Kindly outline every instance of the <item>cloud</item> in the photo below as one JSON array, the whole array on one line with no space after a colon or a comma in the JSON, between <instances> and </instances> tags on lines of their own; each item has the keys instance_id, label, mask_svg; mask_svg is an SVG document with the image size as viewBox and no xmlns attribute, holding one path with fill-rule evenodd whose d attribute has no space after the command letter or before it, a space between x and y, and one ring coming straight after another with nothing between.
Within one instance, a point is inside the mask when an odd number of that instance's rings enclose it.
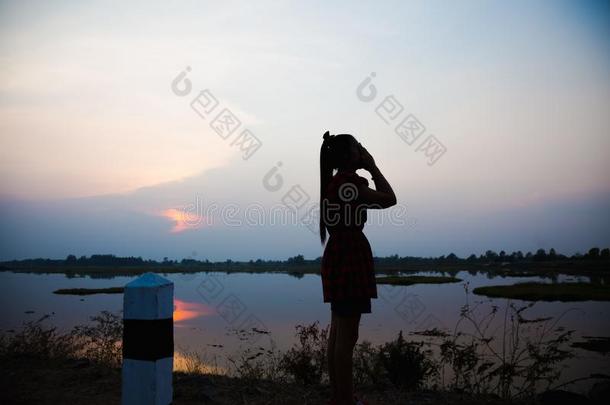
<instances>
[{"instance_id":1,"label":"cloud","mask_svg":"<svg viewBox=\"0 0 610 405\"><path fill-rule=\"evenodd\" d=\"M191 216L189 212L185 209L181 209L169 208L161 211L159 215L165 217L174 222L174 224L170 231L172 233L176 233L183 232L187 230L199 229L203 226L203 222L206 221L204 217L197 214Z\"/></svg>"}]
</instances>

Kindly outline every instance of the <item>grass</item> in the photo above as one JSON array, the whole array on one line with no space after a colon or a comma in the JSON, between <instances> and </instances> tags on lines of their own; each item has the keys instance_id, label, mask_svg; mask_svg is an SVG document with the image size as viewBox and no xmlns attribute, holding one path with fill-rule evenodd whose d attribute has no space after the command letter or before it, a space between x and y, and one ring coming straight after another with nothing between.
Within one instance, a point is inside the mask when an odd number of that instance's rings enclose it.
<instances>
[{"instance_id":1,"label":"grass","mask_svg":"<svg viewBox=\"0 0 610 405\"><path fill-rule=\"evenodd\" d=\"M559 301L563 302L578 301L610 301L610 287L600 284L576 282L564 283L548 283L528 282L502 286L492 286L478 287L473 290L474 294L487 296L488 297L517 299L531 301Z\"/></svg>"},{"instance_id":2,"label":"grass","mask_svg":"<svg viewBox=\"0 0 610 405\"><path fill-rule=\"evenodd\" d=\"M55 290L53 293L55 294L72 295L81 295L104 294L122 294L124 291L124 287L109 287L107 288L68 288Z\"/></svg>"},{"instance_id":3,"label":"grass","mask_svg":"<svg viewBox=\"0 0 610 405\"><path fill-rule=\"evenodd\" d=\"M120 403L121 387L121 348L122 324L120 315L104 311L100 315L90 318L96 323L77 326L67 334L45 324L48 314L33 322L26 322L22 331L0 334L0 404L74 404L85 403L93 405ZM234 359L235 370L228 374L211 374L203 367L195 367L199 372L173 372L174 397L172 403L176 405L192 405L200 403L270 405L290 404L299 405L326 404L330 396L325 356L328 328L320 329L317 323L307 326L297 326L298 343L286 352L251 346ZM462 405L505 404L498 397L486 393L456 392L435 386L427 390L423 384L430 376L416 373L419 365L435 365L420 344L408 341L399 335L398 339L377 347L364 342L356 346L354 371L356 391L372 405L394 403L407 403L415 405L457 404ZM514 401L513 405L526 402Z\"/></svg>"},{"instance_id":4,"label":"grass","mask_svg":"<svg viewBox=\"0 0 610 405\"><path fill-rule=\"evenodd\" d=\"M449 276L424 276L417 275L413 276L397 276L377 277L375 281L379 284L401 285L406 286L418 284L440 284L461 282L462 280L458 278Z\"/></svg>"}]
</instances>

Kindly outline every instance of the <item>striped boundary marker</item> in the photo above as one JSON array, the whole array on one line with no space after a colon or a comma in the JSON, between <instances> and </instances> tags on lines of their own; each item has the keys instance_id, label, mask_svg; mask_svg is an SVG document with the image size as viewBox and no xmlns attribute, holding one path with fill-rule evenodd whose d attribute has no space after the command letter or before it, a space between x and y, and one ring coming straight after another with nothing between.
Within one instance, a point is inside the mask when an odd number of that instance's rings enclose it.
<instances>
[{"instance_id":1,"label":"striped boundary marker","mask_svg":"<svg viewBox=\"0 0 610 405\"><path fill-rule=\"evenodd\" d=\"M172 403L173 392L172 379L174 346L173 337L173 304L174 286L172 282L154 273L149 272L142 275L125 286L123 308L123 339L122 352L123 356L122 375L122 405L168 405Z\"/></svg>"}]
</instances>

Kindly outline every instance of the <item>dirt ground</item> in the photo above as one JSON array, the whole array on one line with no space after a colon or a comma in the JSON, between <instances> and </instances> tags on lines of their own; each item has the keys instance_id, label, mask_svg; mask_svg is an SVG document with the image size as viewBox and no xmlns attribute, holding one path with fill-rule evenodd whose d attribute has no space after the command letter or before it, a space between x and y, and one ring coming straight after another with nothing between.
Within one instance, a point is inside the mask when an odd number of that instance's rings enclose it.
<instances>
[{"instance_id":1,"label":"dirt ground","mask_svg":"<svg viewBox=\"0 0 610 405\"><path fill-rule=\"evenodd\" d=\"M120 404L121 386L121 370L97 366L86 360L61 360L46 361L30 358L5 359L0 370L0 403L5 405L14 404L60 404L75 405L79 404L96 405ZM174 373L174 405L214 404L225 405L251 404L256 405L284 405L288 404L303 405L327 404L329 393L328 387L307 388L294 384L280 384L263 381L250 382L233 378L194 374ZM476 399L438 392L401 393L389 391L381 392L373 390L365 392L360 391L361 396L368 401L370 405L393 404L410 404L414 405L435 404L486 404L499 403L490 398Z\"/></svg>"}]
</instances>

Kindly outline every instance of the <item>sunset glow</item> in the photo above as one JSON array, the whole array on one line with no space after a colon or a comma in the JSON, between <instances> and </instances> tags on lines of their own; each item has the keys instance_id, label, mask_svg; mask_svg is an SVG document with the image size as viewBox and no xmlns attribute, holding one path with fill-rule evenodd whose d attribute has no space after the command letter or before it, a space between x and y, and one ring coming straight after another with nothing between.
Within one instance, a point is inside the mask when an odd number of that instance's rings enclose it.
<instances>
[{"instance_id":1,"label":"sunset glow","mask_svg":"<svg viewBox=\"0 0 610 405\"><path fill-rule=\"evenodd\" d=\"M197 229L202 227L203 223L204 217L200 216L193 216L183 210L173 208L162 210L160 215L164 217L169 219L174 222L173 226L170 230L171 233L179 233L191 229Z\"/></svg>"},{"instance_id":2,"label":"sunset glow","mask_svg":"<svg viewBox=\"0 0 610 405\"><path fill-rule=\"evenodd\" d=\"M194 2L176 8L162 2L147 8L126 1L111 12L106 2L58 3L9 1L0 3L0 225L3 259L94 254L100 249L120 255L160 259L228 260L284 259L299 254L313 258L322 255L315 228L258 221L258 212L283 206L295 186L305 198L295 218L302 219L319 197L319 153L323 133L351 133L368 149L392 186L411 226L396 226L387 222L372 230L377 255L483 254L487 249L532 250L552 247L567 254L608 244L610 119L607 112L610 101L610 8L602 1L565 2L520 0L513 2L383 2L372 7L345 2L314 5L307 2ZM432 165L422 146L432 135L446 150ZM417 120L424 131L408 140L398 132L407 116ZM237 125L225 132L215 121L222 111L230 111ZM246 154L243 133L250 133L262 143L254 155ZM202 113L203 94L215 101ZM395 115L386 116L389 99L396 105ZM404 24L405 16L418 24Z\"/></svg>"},{"instance_id":3,"label":"sunset glow","mask_svg":"<svg viewBox=\"0 0 610 405\"><path fill-rule=\"evenodd\" d=\"M178 327L181 326L179 323L187 320L199 317L210 315L214 313L213 309L201 303L195 302L191 302L175 299L174 302L174 311L173 313L174 325Z\"/></svg>"},{"instance_id":4,"label":"sunset glow","mask_svg":"<svg viewBox=\"0 0 610 405\"><path fill-rule=\"evenodd\" d=\"M204 361L199 353L195 352L182 353L175 350L173 362L173 371L178 371L185 372L194 371L203 374L208 374L212 373L221 374L225 374L229 371L227 369L218 365L211 365L205 362Z\"/></svg>"}]
</instances>

